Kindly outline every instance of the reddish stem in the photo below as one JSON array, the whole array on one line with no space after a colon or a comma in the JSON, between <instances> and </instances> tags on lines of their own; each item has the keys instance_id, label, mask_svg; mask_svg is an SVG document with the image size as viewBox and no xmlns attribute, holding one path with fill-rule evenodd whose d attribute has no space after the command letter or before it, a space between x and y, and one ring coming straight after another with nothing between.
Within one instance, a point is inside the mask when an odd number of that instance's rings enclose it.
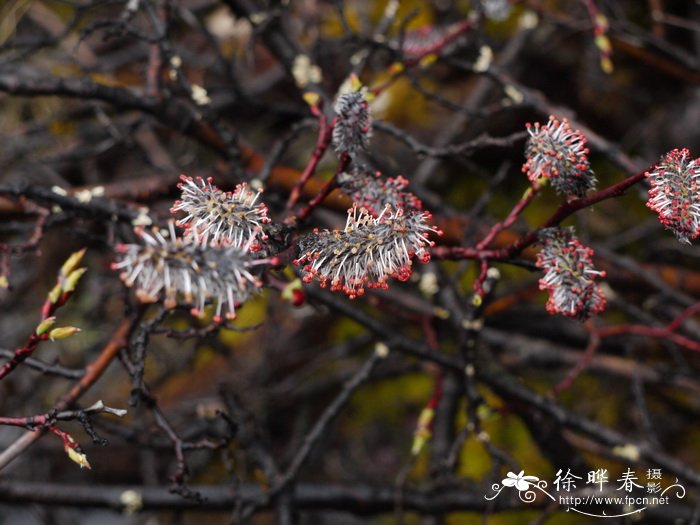
<instances>
[{"instance_id":1,"label":"reddish stem","mask_svg":"<svg viewBox=\"0 0 700 525\"><path fill-rule=\"evenodd\" d=\"M473 288L475 294L482 298L485 294L483 287L483 285L486 280L488 276L489 263L487 259L481 259L480 264L480 273L474 283Z\"/></svg>"},{"instance_id":2,"label":"reddish stem","mask_svg":"<svg viewBox=\"0 0 700 525\"><path fill-rule=\"evenodd\" d=\"M400 65L386 81L370 90L373 96L378 96L395 82L398 78L402 76L406 68L414 67L429 55L438 53L448 45L456 40L471 28L471 22L468 20L464 20L451 32L442 39L438 40L431 46L426 49L420 54L414 57L406 58L403 62L399 62ZM390 70L396 67L395 63L390 66Z\"/></svg>"},{"instance_id":3,"label":"reddish stem","mask_svg":"<svg viewBox=\"0 0 700 525\"><path fill-rule=\"evenodd\" d=\"M510 227L517 219L524 210L532 201L537 194L539 187L537 186L530 186L524 193L520 200L516 204L506 218L501 222L494 225L482 241L479 242L476 246L476 250L482 250L488 247L498 233Z\"/></svg>"},{"instance_id":4,"label":"reddish stem","mask_svg":"<svg viewBox=\"0 0 700 525\"><path fill-rule=\"evenodd\" d=\"M342 173L349 163L349 157L345 152L341 158L340 162L332 178L324 186L321 190L298 215L298 219L300 222L305 220L318 205L323 202L328 195L335 189L338 187L337 176Z\"/></svg>"},{"instance_id":5,"label":"reddish stem","mask_svg":"<svg viewBox=\"0 0 700 525\"><path fill-rule=\"evenodd\" d=\"M32 334L28 339L24 346L15 350L13 357L0 368L0 380L1 380L8 375L32 354L40 342L48 339L48 335L37 336L36 334Z\"/></svg>"},{"instance_id":6,"label":"reddish stem","mask_svg":"<svg viewBox=\"0 0 700 525\"><path fill-rule=\"evenodd\" d=\"M496 236L500 232L512 226L524 210L532 201L540 188L537 184L529 187L504 220L494 225L487 234L476 246L476 250L481 251L486 249ZM483 284L487 277L489 265L488 258L481 258L481 269L480 274L474 284L474 290L476 294L483 297L484 293L483 288Z\"/></svg>"},{"instance_id":7,"label":"reddish stem","mask_svg":"<svg viewBox=\"0 0 700 525\"><path fill-rule=\"evenodd\" d=\"M32 429L44 426L49 420L48 414L41 414L43 415L38 415L26 417L0 417L0 425L16 426L29 428Z\"/></svg>"},{"instance_id":8,"label":"reddish stem","mask_svg":"<svg viewBox=\"0 0 700 525\"><path fill-rule=\"evenodd\" d=\"M678 329L682 324L685 320L699 313L700 313L700 302L699 302L683 310L679 315L666 326L666 329L670 331L674 331Z\"/></svg>"},{"instance_id":9,"label":"reddish stem","mask_svg":"<svg viewBox=\"0 0 700 525\"><path fill-rule=\"evenodd\" d=\"M571 387L576 378L586 369L592 360L601 342L600 332L590 326L589 331L590 334L588 344L579 361L569 372L563 380L551 389L549 395L554 396Z\"/></svg>"},{"instance_id":10,"label":"reddish stem","mask_svg":"<svg viewBox=\"0 0 700 525\"><path fill-rule=\"evenodd\" d=\"M627 334L643 335L648 337L659 338L667 338L682 347L695 352L700 352L700 343L684 336L671 332L666 328L655 328L642 325L626 325L604 328L599 331L601 337L608 337L616 335Z\"/></svg>"},{"instance_id":11,"label":"reddish stem","mask_svg":"<svg viewBox=\"0 0 700 525\"><path fill-rule=\"evenodd\" d=\"M544 223L537 228L529 232L509 246L499 250L482 250L477 248L451 247L436 247L431 250L431 255L437 259L479 259L502 260L511 259L536 242L540 230L557 225L574 213L579 210L593 205L604 200L622 195L630 187L644 179L646 169L612 186L594 193L587 197L579 198L564 202L559 207Z\"/></svg>"},{"instance_id":12,"label":"reddish stem","mask_svg":"<svg viewBox=\"0 0 700 525\"><path fill-rule=\"evenodd\" d=\"M4 363L0 369L0 381L8 375L30 356L38 346L40 342L47 340L49 337L48 332L40 335L32 333L23 346L15 350L13 357L8 361ZM43 304L41 310L40 322L37 325L51 317L59 308L65 304L72 294L72 292L64 292L59 297L57 301L53 304L48 297Z\"/></svg>"},{"instance_id":13,"label":"reddish stem","mask_svg":"<svg viewBox=\"0 0 700 525\"><path fill-rule=\"evenodd\" d=\"M301 196L304 186L307 182L314 174L320 160L330 144L333 128L335 124L334 119L329 126L325 116L318 106L311 106L311 112L319 119L319 128L317 142L313 152L304 170L296 184L292 189L287 204L287 211L291 212Z\"/></svg>"},{"instance_id":14,"label":"reddish stem","mask_svg":"<svg viewBox=\"0 0 700 525\"><path fill-rule=\"evenodd\" d=\"M537 241L538 232L543 229L557 225L574 213L579 210L593 205L604 200L622 195L628 188L641 181L645 178L646 169L614 185L599 191L587 197L579 198L562 203L552 216L537 229L530 232L524 237L507 248L501 251L502 258L510 258L518 254L527 247L533 244Z\"/></svg>"},{"instance_id":15,"label":"reddish stem","mask_svg":"<svg viewBox=\"0 0 700 525\"><path fill-rule=\"evenodd\" d=\"M700 342L689 338L675 332L682 324L688 318L700 312L700 302L686 309L668 324L664 327L652 327L644 325L626 325L602 328L597 330L598 335L602 338L625 334L633 334L656 338L665 338L690 351L700 352Z\"/></svg>"},{"instance_id":16,"label":"reddish stem","mask_svg":"<svg viewBox=\"0 0 700 525\"><path fill-rule=\"evenodd\" d=\"M408 67L419 64L423 59L429 55L438 53L444 49L447 46L455 41L470 29L471 29L471 22L468 20L463 20L448 34L443 38L435 42L433 45L426 49L419 56L410 58L404 61L404 65Z\"/></svg>"}]
</instances>

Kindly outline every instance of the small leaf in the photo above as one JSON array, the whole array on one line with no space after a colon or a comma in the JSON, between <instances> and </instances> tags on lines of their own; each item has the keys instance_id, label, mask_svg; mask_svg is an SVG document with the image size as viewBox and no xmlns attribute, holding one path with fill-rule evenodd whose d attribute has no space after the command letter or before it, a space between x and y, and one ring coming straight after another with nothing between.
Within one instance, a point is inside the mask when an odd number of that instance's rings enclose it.
<instances>
[{"instance_id":1,"label":"small leaf","mask_svg":"<svg viewBox=\"0 0 700 525\"><path fill-rule=\"evenodd\" d=\"M55 285L53 289L50 291L48 295L48 299L51 304L56 304L59 300L62 294L62 287L60 283Z\"/></svg>"},{"instance_id":2,"label":"small leaf","mask_svg":"<svg viewBox=\"0 0 700 525\"><path fill-rule=\"evenodd\" d=\"M71 326L64 326L66 327L61 327L53 329L49 334L49 338L52 340L63 339L70 337L74 335L78 332L80 332L79 328Z\"/></svg>"},{"instance_id":3,"label":"small leaf","mask_svg":"<svg viewBox=\"0 0 700 525\"><path fill-rule=\"evenodd\" d=\"M74 271L82 259L86 252L86 248L73 253L68 258L64 263L60 271L60 275L65 278Z\"/></svg>"},{"instance_id":4,"label":"small leaf","mask_svg":"<svg viewBox=\"0 0 700 525\"><path fill-rule=\"evenodd\" d=\"M80 268L71 272L65 280L63 284L63 291L67 293L73 292L76 288L77 284L82 276L87 270L87 268Z\"/></svg>"},{"instance_id":5,"label":"small leaf","mask_svg":"<svg viewBox=\"0 0 700 525\"><path fill-rule=\"evenodd\" d=\"M57 318L53 317L49 317L43 321L37 326L36 331L35 330L36 335L41 335L47 332L54 324Z\"/></svg>"}]
</instances>

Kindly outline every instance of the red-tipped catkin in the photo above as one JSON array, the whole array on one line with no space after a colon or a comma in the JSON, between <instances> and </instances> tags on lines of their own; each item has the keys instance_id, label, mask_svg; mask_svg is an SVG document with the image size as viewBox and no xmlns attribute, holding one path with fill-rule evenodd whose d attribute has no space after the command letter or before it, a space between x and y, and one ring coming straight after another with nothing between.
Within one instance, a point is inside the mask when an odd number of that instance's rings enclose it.
<instances>
[{"instance_id":1,"label":"red-tipped catkin","mask_svg":"<svg viewBox=\"0 0 700 525\"><path fill-rule=\"evenodd\" d=\"M658 214L660 222L668 229L674 232L679 241L689 243L700 235L700 159L692 159L688 149L674 149L663 157L653 170L645 174L651 186L647 206Z\"/></svg>"},{"instance_id":2,"label":"red-tipped catkin","mask_svg":"<svg viewBox=\"0 0 700 525\"><path fill-rule=\"evenodd\" d=\"M388 204L393 209L413 210L417 211L422 209L422 203L415 195L404 190L410 182L402 176L394 178L385 178L378 172L372 173L359 169L355 169L351 172L343 172L338 177L338 182L341 190L351 196L359 209L364 208L374 216L379 216Z\"/></svg>"},{"instance_id":3,"label":"red-tipped catkin","mask_svg":"<svg viewBox=\"0 0 700 525\"><path fill-rule=\"evenodd\" d=\"M582 245L574 235L571 228L546 228L539 233L539 241L542 247L536 261L536 266L544 270L544 275L539 282L540 289L549 292L549 299L546 306L550 314L559 314L582 321L604 310L606 301L602 291L595 281L605 277L605 272L596 270L592 262L593 249Z\"/></svg>"},{"instance_id":4,"label":"red-tipped catkin","mask_svg":"<svg viewBox=\"0 0 700 525\"><path fill-rule=\"evenodd\" d=\"M199 315L207 303L216 303L215 320L220 320L222 312L228 320L235 318L235 307L243 302L262 285L253 272L254 265L251 254L246 247L227 246L221 247L199 242L200 237L196 235L178 237L171 221L169 231L155 228L150 230L138 229L137 233L142 242L138 244L121 244L116 247L116 262L111 267L121 271L120 278L129 287L135 286L137 298L144 303L163 300L165 307L172 308L181 300L193 306L192 315Z\"/></svg>"},{"instance_id":5,"label":"red-tipped catkin","mask_svg":"<svg viewBox=\"0 0 700 525\"><path fill-rule=\"evenodd\" d=\"M430 258L428 247L434 245L428 238L430 232L441 234L427 223L431 218L430 213L414 211L406 212L402 209L393 210L388 206L377 218L355 206L349 211L345 229L332 231L315 231L300 241L300 257L294 263L298 265L304 264L304 282L319 281L322 287L329 286L332 291L343 291L351 298L363 295L366 288L388 288L389 277L404 281L412 274L412 258L416 257L422 262L428 262Z\"/></svg>"},{"instance_id":6,"label":"red-tipped catkin","mask_svg":"<svg viewBox=\"0 0 700 525\"><path fill-rule=\"evenodd\" d=\"M239 247L250 245L253 251L259 249L261 241L265 240L263 225L270 222L265 204L257 201L262 191L252 191L246 183L237 185L233 192L224 192L212 184L212 179L192 178L181 174L181 182L178 186L182 191L181 199L175 202L170 212L181 213L185 216L178 220L178 225L186 229L186 236L196 231L200 241L210 244Z\"/></svg>"},{"instance_id":7,"label":"red-tipped catkin","mask_svg":"<svg viewBox=\"0 0 700 525\"><path fill-rule=\"evenodd\" d=\"M339 155L347 154L354 161L358 154L368 146L371 135L371 125L372 121L369 111L369 105L363 90L341 94L335 104L334 109L336 116L332 133L332 143L335 150Z\"/></svg>"},{"instance_id":8,"label":"red-tipped catkin","mask_svg":"<svg viewBox=\"0 0 700 525\"><path fill-rule=\"evenodd\" d=\"M546 178L559 194L581 197L589 190L595 188L596 180L591 170L587 156L589 151L586 147L586 139L580 131L573 131L566 118L560 121L551 115L548 122L545 126L538 123L526 125L530 135L526 147L526 162L521 169L533 184L540 182Z\"/></svg>"}]
</instances>

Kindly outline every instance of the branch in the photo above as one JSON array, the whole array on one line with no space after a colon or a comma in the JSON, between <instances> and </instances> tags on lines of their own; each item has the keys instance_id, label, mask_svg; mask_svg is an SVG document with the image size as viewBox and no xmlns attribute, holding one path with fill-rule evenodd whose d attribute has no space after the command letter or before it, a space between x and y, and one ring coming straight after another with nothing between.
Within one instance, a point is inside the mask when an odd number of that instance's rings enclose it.
<instances>
[{"instance_id":1,"label":"branch","mask_svg":"<svg viewBox=\"0 0 700 525\"><path fill-rule=\"evenodd\" d=\"M95 360L86 367L85 374L77 384L73 386L69 392L61 398L54 408L59 411L67 409L72 403L76 401L90 388L94 385L120 350L126 343L128 335L137 322L137 318L129 318L124 320L111 337ZM31 432L24 435L0 453L0 471L32 444L43 436L45 432Z\"/></svg>"},{"instance_id":2,"label":"branch","mask_svg":"<svg viewBox=\"0 0 700 525\"><path fill-rule=\"evenodd\" d=\"M284 492L287 487L292 484L314 448L327 431L329 426L339 413L359 386L367 380L375 368L387 356L383 349L389 352L387 347L377 347L370 357L345 384L341 391L326 408L304 439L302 445L296 453L289 467L273 486L261 501L263 505L267 505L269 501ZM261 506L257 503L247 512L250 513Z\"/></svg>"},{"instance_id":3,"label":"branch","mask_svg":"<svg viewBox=\"0 0 700 525\"><path fill-rule=\"evenodd\" d=\"M0 484L0 501L16 505L33 504L110 508L120 511L129 510L128 502L135 502L133 510L145 511L154 510L185 510L205 512L230 510L239 500L245 504L257 503L267 498L265 491L255 484L242 484L235 490L228 486L199 485L191 487L203 496L203 500L199 502L170 493L167 488L147 486L113 485L76 485L22 482L13 482L2 480ZM296 486L292 492L293 506L300 510L340 510L367 515L392 512L395 504L395 488L365 485L314 484L304 483ZM524 504L508 502L503 498L495 504L484 499L484 495L480 493L471 494L460 488L430 492L426 491L404 490L402 495L404 509L424 514L464 511L511 510L525 508ZM266 503L259 510L272 509L272 503ZM537 505L529 504L527 509L538 509Z\"/></svg>"},{"instance_id":4,"label":"branch","mask_svg":"<svg viewBox=\"0 0 700 525\"><path fill-rule=\"evenodd\" d=\"M137 110L150 114L159 120L166 126L191 136L204 145L209 147L225 158L231 158L230 150L214 128L201 118L196 118L184 102L171 99L161 102L143 93L125 88L109 86L95 82L86 77L76 78L64 78L45 75L41 76L36 75L29 79L12 74L0 73L0 92L5 92L12 95L33 97L44 96L60 96L69 98L99 100L109 103L117 108Z\"/></svg>"}]
</instances>

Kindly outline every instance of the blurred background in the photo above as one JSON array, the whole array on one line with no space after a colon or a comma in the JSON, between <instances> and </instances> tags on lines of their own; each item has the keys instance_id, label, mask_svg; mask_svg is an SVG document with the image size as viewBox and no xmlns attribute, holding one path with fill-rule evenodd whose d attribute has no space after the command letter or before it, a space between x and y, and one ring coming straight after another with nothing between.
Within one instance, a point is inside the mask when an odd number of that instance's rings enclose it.
<instances>
[{"instance_id":1,"label":"blurred background","mask_svg":"<svg viewBox=\"0 0 700 525\"><path fill-rule=\"evenodd\" d=\"M700 151L700 3L692 0L342 1L257 2L248 0L5 0L0 6L0 345L4 362L37 326L42 304L67 256L86 246L85 273L72 299L56 313L59 323L81 328L75 337L41 344L32 358L0 383L0 416L22 417L49 412L115 346L101 373L68 408L86 408L98 400L129 412L123 419L103 413L90 419L106 446L94 443L78 420L58 424L78 442L93 468L85 471L69 460L57 435L46 435L18 453L13 448L28 430L0 425L0 524L200 524L251 523L353 524L586 523L592 522L700 523L700 429L698 300L700 293L697 247L679 243L646 206L646 182L567 219L583 243L594 248L596 267L606 270L607 311L586 324L546 313L532 248L514 260L494 264L499 272L483 305L475 309L470 299L480 268L473 260L415 263L412 279L353 301L305 283L305 302L295 306L281 290L300 276L293 264L272 271L264 291L240 307L238 319L221 329L189 315L186 306L165 312L159 305L140 306L110 266L118 242L134 242L133 226L167 223L180 175L210 177L225 191L244 181L261 188L273 222L284 225L287 199L312 155L319 131L303 95L316 92L328 117L341 84L354 72L371 93L372 137L361 164L392 177L403 175L444 233L438 245L471 247L512 209L529 184L523 172L526 124L565 117L587 137L592 167L602 189L648 168L673 147ZM576 494L586 496L588 472L606 468L610 482L604 493L618 495L621 474L632 468L646 496L649 470L661 469L660 488L682 483L685 495L631 517L597 518L571 512L540 494L525 503L511 487L491 502L492 486L521 471L547 481L550 492L560 469L580 475ZM275 242L293 252L296 235L317 228L342 228L351 199L336 191L299 228L280 226ZM493 246L501 249L552 215L563 198L546 187L513 227L496 238ZM339 162L331 147L304 188L302 204L311 199L334 174ZM641 326L661 329L685 313L673 332L682 338L640 336L616 327ZM630 513L623 504L585 507L595 515ZM143 385L138 382L138 362L145 362Z\"/></svg>"}]
</instances>

